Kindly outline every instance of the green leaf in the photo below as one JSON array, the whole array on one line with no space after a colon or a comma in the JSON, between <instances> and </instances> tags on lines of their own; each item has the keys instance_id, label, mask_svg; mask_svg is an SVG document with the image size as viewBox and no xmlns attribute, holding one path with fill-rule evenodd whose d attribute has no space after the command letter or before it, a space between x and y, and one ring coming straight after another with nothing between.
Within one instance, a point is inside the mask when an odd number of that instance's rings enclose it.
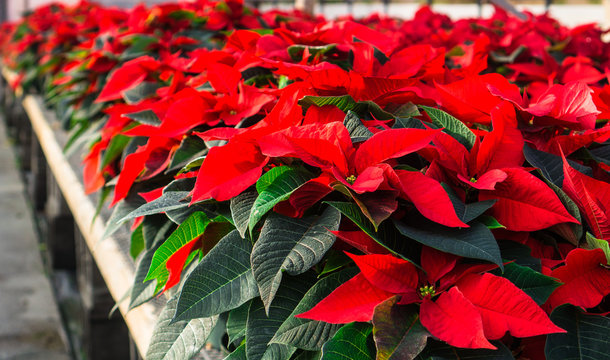
<instances>
[{"instance_id":1,"label":"green leaf","mask_svg":"<svg viewBox=\"0 0 610 360\"><path fill-rule=\"evenodd\" d=\"M598 239L588 232L586 235L586 248L591 249L595 249L599 248L602 249L605 255L608 262L610 263L610 247L608 241L602 239Z\"/></svg>"},{"instance_id":2,"label":"green leaf","mask_svg":"<svg viewBox=\"0 0 610 360\"><path fill-rule=\"evenodd\" d=\"M411 117L406 118L402 117L398 117L392 127L394 129L411 128L422 129L426 129L426 126L424 126L421 120Z\"/></svg>"},{"instance_id":3,"label":"green leaf","mask_svg":"<svg viewBox=\"0 0 610 360\"><path fill-rule=\"evenodd\" d=\"M482 215L479 219L479 221L485 225L489 229L505 229L506 227L498 222L494 217L487 215Z\"/></svg>"},{"instance_id":4,"label":"green leaf","mask_svg":"<svg viewBox=\"0 0 610 360\"><path fill-rule=\"evenodd\" d=\"M130 242L130 247L129 252L131 257L135 260L140 253L145 249L145 244L143 232L142 228L144 227L141 223L131 235Z\"/></svg>"},{"instance_id":5,"label":"green leaf","mask_svg":"<svg viewBox=\"0 0 610 360\"><path fill-rule=\"evenodd\" d=\"M153 126L157 127L161 125L161 121L155 113L151 110L144 110L136 112L129 113L122 115L137 122L141 124Z\"/></svg>"},{"instance_id":6,"label":"green leaf","mask_svg":"<svg viewBox=\"0 0 610 360\"><path fill-rule=\"evenodd\" d=\"M162 360L189 359L198 353L204 346L208 337L217 321L218 316L214 316L206 318L187 321L172 322L172 318L177 306L177 299L173 298L168 302L157 320L146 356L147 360Z\"/></svg>"},{"instance_id":7,"label":"green leaf","mask_svg":"<svg viewBox=\"0 0 610 360\"><path fill-rule=\"evenodd\" d=\"M246 349L246 345L244 344L246 343L242 344L238 347L226 357L222 360L247 360Z\"/></svg>"},{"instance_id":8,"label":"green leaf","mask_svg":"<svg viewBox=\"0 0 610 360\"><path fill-rule=\"evenodd\" d=\"M255 201L258 196L258 192L253 189L249 189L234 197L230 201L231 216L236 227L242 237L245 237L246 233L248 229L248 225L251 211Z\"/></svg>"},{"instance_id":9,"label":"green leaf","mask_svg":"<svg viewBox=\"0 0 610 360\"><path fill-rule=\"evenodd\" d=\"M276 332L274 337L268 342L289 345L302 349L315 351L321 350L323 345L329 340L342 325L340 324L334 324L306 319L298 318L294 316L310 310L339 286L351 278L359 271L353 267L330 275L320 280L310 289L307 292L303 298L293 310L289 317L285 320Z\"/></svg>"},{"instance_id":10,"label":"green leaf","mask_svg":"<svg viewBox=\"0 0 610 360\"><path fill-rule=\"evenodd\" d=\"M321 351L302 351L299 355L294 358L294 360L321 360L322 355Z\"/></svg>"},{"instance_id":11,"label":"green leaf","mask_svg":"<svg viewBox=\"0 0 610 360\"><path fill-rule=\"evenodd\" d=\"M457 196L452 188L446 184L443 183L442 186L446 191L451 201L454 208L459 219L466 223L470 222L480 216L495 204L497 200L488 200L466 204Z\"/></svg>"},{"instance_id":12,"label":"green leaf","mask_svg":"<svg viewBox=\"0 0 610 360\"><path fill-rule=\"evenodd\" d=\"M328 201L325 202L338 210L355 224L375 241L391 253L404 259L411 261L404 255L411 252L408 250L413 250L409 243L403 240L405 238L397 238L398 234L390 222L385 222L379 227L379 231L375 230L374 226L366 216L362 212L359 206L353 203L345 202Z\"/></svg>"},{"instance_id":13,"label":"green leaf","mask_svg":"<svg viewBox=\"0 0 610 360\"><path fill-rule=\"evenodd\" d=\"M326 203L330 205L338 210L344 215L348 218L368 235L372 238L379 242L378 239L378 235L373 225L356 204L348 202L327 201Z\"/></svg>"},{"instance_id":14,"label":"green leaf","mask_svg":"<svg viewBox=\"0 0 610 360\"><path fill-rule=\"evenodd\" d=\"M135 277L133 285L130 294L130 298L129 309L132 309L148 301L154 297L157 292L157 284L164 284L170 274L166 269L157 280L145 281L146 276L149 270L155 252L161 245L169 235L174 227L172 223L164 219L154 217L145 219L142 225L142 231L146 249L143 256L141 257L136 266Z\"/></svg>"},{"instance_id":15,"label":"green leaf","mask_svg":"<svg viewBox=\"0 0 610 360\"><path fill-rule=\"evenodd\" d=\"M173 181L163 189L163 192L162 196L150 202L146 203L142 200L142 205L134 209L123 216L120 221L122 222L134 218L142 216L156 214L186 207L188 207L190 202L188 198L194 186L195 179L191 178L184 179L178 179Z\"/></svg>"},{"instance_id":16,"label":"green leaf","mask_svg":"<svg viewBox=\"0 0 610 360\"><path fill-rule=\"evenodd\" d=\"M567 331L568 333L548 334L545 350L547 360L606 360L610 359L610 318L599 315L588 315L576 307L568 304L565 304L555 309L552 313L550 318L556 325Z\"/></svg>"},{"instance_id":17,"label":"green leaf","mask_svg":"<svg viewBox=\"0 0 610 360\"><path fill-rule=\"evenodd\" d=\"M280 166L272 169L263 175L258 181L256 186L259 194L252 207L248 225L251 234L254 227L262 217L278 203L289 198L290 194L302 185L312 178L311 174L299 169L286 166Z\"/></svg>"},{"instance_id":18,"label":"green leaf","mask_svg":"<svg viewBox=\"0 0 610 360\"><path fill-rule=\"evenodd\" d=\"M209 316L217 314L236 308L258 295L258 289L256 285L250 264L250 255L253 247L249 240L242 239L236 229L223 238L203 259L185 280L180 297L175 317L175 321Z\"/></svg>"},{"instance_id":19,"label":"green leaf","mask_svg":"<svg viewBox=\"0 0 610 360\"><path fill-rule=\"evenodd\" d=\"M323 270L321 271L319 276L321 277L328 274L338 270L353 263L353 261L343 252L331 249L327 254L325 258L326 259Z\"/></svg>"},{"instance_id":20,"label":"green leaf","mask_svg":"<svg viewBox=\"0 0 610 360\"><path fill-rule=\"evenodd\" d=\"M102 160L100 165L100 169L103 169L115 160L120 157L123 150L126 146L130 139L129 137L119 134L114 136L113 136L111 140L103 154Z\"/></svg>"},{"instance_id":21,"label":"green leaf","mask_svg":"<svg viewBox=\"0 0 610 360\"><path fill-rule=\"evenodd\" d=\"M124 217L128 214L132 212L136 209L145 204L145 200L137 194L129 194L126 198L117 203L114 208L106 225L105 231L102 237L102 239L109 237L117 231L127 219Z\"/></svg>"},{"instance_id":22,"label":"green leaf","mask_svg":"<svg viewBox=\"0 0 610 360\"><path fill-rule=\"evenodd\" d=\"M310 273L296 277L286 277L278 290L276 299L269 308L268 315L264 305L259 298L253 300L249 310L246 331L246 349L248 360L259 360L265 358L276 360L288 359L296 349L291 346L279 344L269 344L269 342L282 324L290 315L292 311L303 297L306 291L315 281L315 276Z\"/></svg>"},{"instance_id":23,"label":"green leaf","mask_svg":"<svg viewBox=\"0 0 610 360\"><path fill-rule=\"evenodd\" d=\"M333 105L345 112L353 109L356 103L350 95L346 95L342 96L306 96L299 100L298 103L302 108L305 113L311 105L315 106L320 107L328 105Z\"/></svg>"},{"instance_id":24,"label":"green leaf","mask_svg":"<svg viewBox=\"0 0 610 360\"><path fill-rule=\"evenodd\" d=\"M195 159L201 157L206 154L208 150L205 146L204 141L197 136L187 136L182 140L180 145L172 157L171 161L166 172L167 173L177 170L181 169Z\"/></svg>"},{"instance_id":25,"label":"green leaf","mask_svg":"<svg viewBox=\"0 0 610 360\"><path fill-rule=\"evenodd\" d=\"M158 242L156 245L146 251L137 264L136 267L134 282L130 294L130 299L129 308L130 310L148 301L154 297L158 288L157 284L167 281L167 276L162 276L160 280L146 280L146 276L150 267L154 255L157 249L161 246L162 242Z\"/></svg>"},{"instance_id":26,"label":"green leaf","mask_svg":"<svg viewBox=\"0 0 610 360\"><path fill-rule=\"evenodd\" d=\"M431 336L423 326L419 320L418 308L415 306L405 306L395 305L398 301L398 296L394 296L376 306L373 317L373 335L377 349L377 355L376 360L412 360L425 348L428 337Z\"/></svg>"},{"instance_id":27,"label":"green leaf","mask_svg":"<svg viewBox=\"0 0 610 360\"><path fill-rule=\"evenodd\" d=\"M372 325L368 323L355 322L346 325L339 329L333 338L324 345L322 351L322 360L375 360L375 353L374 345L371 334L373 330Z\"/></svg>"},{"instance_id":28,"label":"green leaf","mask_svg":"<svg viewBox=\"0 0 610 360\"><path fill-rule=\"evenodd\" d=\"M497 264L502 270L503 264L499 248L495 238L489 229L483 224L479 222L475 222L471 223L469 228L449 228L427 220L420 217L415 226L411 226L396 220L394 222L400 233L424 245L429 246L441 251L460 256L488 261Z\"/></svg>"},{"instance_id":29,"label":"green leaf","mask_svg":"<svg viewBox=\"0 0 610 360\"><path fill-rule=\"evenodd\" d=\"M373 134L361 121L359 115L350 110L348 110L343 123L348 131L353 143L361 142L366 140L373 136Z\"/></svg>"},{"instance_id":30,"label":"green leaf","mask_svg":"<svg viewBox=\"0 0 610 360\"><path fill-rule=\"evenodd\" d=\"M176 228L175 224L168 220L166 216L157 214L145 217L142 225L142 229L146 250L151 248L158 243L166 240L169 236Z\"/></svg>"},{"instance_id":31,"label":"green leaf","mask_svg":"<svg viewBox=\"0 0 610 360\"><path fill-rule=\"evenodd\" d=\"M540 305L544 304L554 290L562 284L559 281L555 279L535 271L528 267L519 265L515 263L511 263L506 266L502 276L510 280L514 284L522 290Z\"/></svg>"},{"instance_id":32,"label":"green leaf","mask_svg":"<svg viewBox=\"0 0 610 360\"><path fill-rule=\"evenodd\" d=\"M472 148L476 140L476 136L463 122L442 110L439 109L421 105L420 107L425 111L432 120L434 124L440 128L444 128L444 131L450 135L462 144L469 150Z\"/></svg>"},{"instance_id":33,"label":"green leaf","mask_svg":"<svg viewBox=\"0 0 610 360\"><path fill-rule=\"evenodd\" d=\"M211 204L200 203L196 203L189 206L183 206L165 211L165 215L173 222L178 225L182 224L182 223L196 212L203 212L210 215L214 215L214 212L210 211L212 207Z\"/></svg>"},{"instance_id":34,"label":"green leaf","mask_svg":"<svg viewBox=\"0 0 610 360\"><path fill-rule=\"evenodd\" d=\"M246 333L246 326L248 317L248 313L250 306L250 302L247 302L242 305L234 309L229 312L227 320L226 327L227 334L229 338L229 343L234 343L244 337Z\"/></svg>"},{"instance_id":35,"label":"green leaf","mask_svg":"<svg viewBox=\"0 0 610 360\"><path fill-rule=\"evenodd\" d=\"M337 210L329 206L320 216L313 216L299 219L287 217L273 213L266 220L259 237L253 248L251 258L252 269L259 288L259 293L267 311L280 285L284 271L291 275L298 275L307 271L321 260L334 243L335 237L330 231L338 231L341 215Z\"/></svg>"},{"instance_id":36,"label":"green leaf","mask_svg":"<svg viewBox=\"0 0 610 360\"><path fill-rule=\"evenodd\" d=\"M143 82L133 88L122 92L123 98L127 104L132 105L136 104L147 98L152 96L156 94L156 90L161 86L155 82Z\"/></svg>"},{"instance_id":37,"label":"green leaf","mask_svg":"<svg viewBox=\"0 0 610 360\"><path fill-rule=\"evenodd\" d=\"M550 228L550 230L558 234L571 243L576 246L579 246L581 240L584 233L580 211L578 207L574 201L559 187L547 180L546 182L549 186L558 196L561 202L569 213L579 222L577 223L568 223L558 224Z\"/></svg>"},{"instance_id":38,"label":"green leaf","mask_svg":"<svg viewBox=\"0 0 610 360\"><path fill-rule=\"evenodd\" d=\"M499 240L498 242L501 252L502 258L507 261L513 261L517 264L528 267L537 272L541 272L541 260L531 255L531 249L529 246L512 241L508 240Z\"/></svg>"},{"instance_id":39,"label":"green leaf","mask_svg":"<svg viewBox=\"0 0 610 360\"><path fill-rule=\"evenodd\" d=\"M326 53L335 51L337 47L337 44L332 44L320 46L309 46L297 44L298 45L292 45L287 48L287 52L294 61L301 61L303 58L303 54L305 49L309 50L310 57L314 57L317 55L322 55Z\"/></svg>"},{"instance_id":40,"label":"green leaf","mask_svg":"<svg viewBox=\"0 0 610 360\"><path fill-rule=\"evenodd\" d=\"M191 241L202 235L210 221L203 212L196 212L179 226L159 248L155 253L152 260L150 268L145 280L151 280L155 278L165 270L168 259L177 251Z\"/></svg>"},{"instance_id":41,"label":"green leaf","mask_svg":"<svg viewBox=\"0 0 610 360\"><path fill-rule=\"evenodd\" d=\"M525 144L523 150L526 160L533 166L538 168L543 176L545 178L560 188L563 184L564 173L563 172L563 161L561 157L553 154L531 148L531 147ZM568 164L577 170L590 176L592 176L592 169L572 160L568 160Z\"/></svg>"},{"instance_id":42,"label":"green leaf","mask_svg":"<svg viewBox=\"0 0 610 360\"><path fill-rule=\"evenodd\" d=\"M491 360L514 360L511 350L507 348L504 344L499 341L491 341L492 344L497 347L497 350L485 349L467 349L454 347L439 341L429 340L428 344L422 353L415 358L418 360Z\"/></svg>"}]
</instances>

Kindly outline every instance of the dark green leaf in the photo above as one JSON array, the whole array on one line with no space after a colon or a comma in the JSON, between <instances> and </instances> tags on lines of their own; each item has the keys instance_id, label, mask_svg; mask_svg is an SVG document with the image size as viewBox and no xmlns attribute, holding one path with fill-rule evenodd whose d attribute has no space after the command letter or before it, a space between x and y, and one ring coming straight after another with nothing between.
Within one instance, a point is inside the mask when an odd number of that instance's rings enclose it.
<instances>
[{"instance_id":1,"label":"dark green leaf","mask_svg":"<svg viewBox=\"0 0 610 360\"><path fill-rule=\"evenodd\" d=\"M347 202L327 201L329 202L325 202L340 211L344 215L348 218L368 235L372 238L378 240L378 235L372 223L365 216L357 205L353 203Z\"/></svg>"},{"instance_id":2,"label":"dark green leaf","mask_svg":"<svg viewBox=\"0 0 610 360\"><path fill-rule=\"evenodd\" d=\"M563 170L563 162L561 157L553 154L531 148L529 145L525 144L523 149L525 158L532 166L537 167L545 178L560 188L563 184L564 175ZM591 168L582 165L571 160L568 160L570 166L581 172L591 176L592 172Z\"/></svg>"},{"instance_id":3,"label":"dark green leaf","mask_svg":"<svg viewBox=\"0 0 610 360\"><path fill-rule=\"evenodd\" d=\"M252 207L248 225L251 234L254 227L262 217L278 203L289 198L290 194L306 182L312 178L311 174L299 169L286 166L280 166L272 169L263 175L257 182L256 188L259 194Z\"/></svg>"},{"instance_id":4,"label":"dark green leaf","mask_svg":"<svg viewBox=\"0 0 610 360\"><path fill-rule=\"evenodd\" d=\"M323 346L322 353L322 360L375 360L375 349L371 334L373 329L371 324L367 323L355 322L346 325L339 329L332 339Z\"/></svg>"},{"instance_id":5,"label":"dark green leaf","mask_svg":"<svg viewBox=\"0 0 610 360\"><path fill-rule=\"evenodd\" d=\"M512 353L505 345L498 341L491 341L492 344L497 347L497 350L485 349L469 349L457 348L440 341L429 340L428 344L422 353L415 358L418 360L497 360L514 360Z\"/></svg>"},{"instance_id":6,"label":"dark green leaf","mask_svg":"<svg viewBox=\"0 0 610 360\"><path fill-rule=\"evenodd\" d=\"M468 258L480 259L494 263L503 269L503 264L499 248L495 238L491 232L485 225L478 222L471 223L469 228L450 228L426 220L422 218L418 220L416 226L408 225L399 221L394 221L395 225L400 233L424 245L429 246L441 251Z\"/></svg>"},{"instance_id":7,"label":"dark green leaf","mask_svg":"<svg viewBox=\"0 0 610 360\"><path fill-rule=\"evenodd\" d=\"M270 306L280 285L284 271L291 275L298 275L307 271L321 260L333 244L336 238L330 231L338 231L341 215L337 210L332 207L328 207L321 215L303 218L292 218L273 213L266 220L259 237L253 248L251 258L252 269L259 288L259 292L267 310Z\"/></svg>"},{"instance_id":8,"label":"dark green leaf","mask_svg":"<svg viewBox=\"0 0 610 360\"><path fill-rule=\"evenodd\" d=\"M550 228L550 230L558 234L571 243L576 246L578 246L584 233L580 211L576 204L562 189L551 182L547 181L547 183L551 189L553 189L566 209L579 223L568 223L558 224Z\"/></svg>"},{"instance_id":9,"label":"dark green leaf","mask_svg":"<svg viewBox=\"0 0 610 360\"><path fill-rule=\"evenodd\" d=\"M162 360L189 359L199 352L203 347L219 316L214 316L206 318L187 321L172 322L172 318L176 309L177 299L173 298L168 302L158 318L146 356L147 360Z\"/></svg>"},{"instance_id":10,"label":"dark green leaf","mask_svg":"<svg viewBox=\"0 0 610 360\"><path fill-rule=\"evenodd\" d=\"M250 302L247 302L242 305L230 311L228 317L226 325L227 334L229 338L229 343L234 343L244 337L246 333L246 326L248 317L248 313L250 306Z\"/></svg>"},{"instance_id":11,"label":"dark green leaf","mask_svg":"<svg viewBox=\"0 0 610 360\"><path fill-rule=\"evenodd\" d=\"M193 178L173 180L169 185L164 188L162 196L148 203L143 200L141 201L142 205L124 215L120 222L130 219L142 216L156 214L189 206L189 200L187 199L194 186L195 179Z\"/></svg>"},{"instance_id":12,"label":"dark green leaf","mask_svg":"<svg viewBox=\"0 0 610 360\"><path fill-rule=\"evenodd\" d=\"M398 117L392 127L394 129L411 128L424 129L426 128L423 124L421 120L410 117L406 118L402 117Z\"/></svg>"},{"instance_id":13,"label":"dark green leaf","mask_svg":"<svg viewBox=\"0 0 610 360\"><path fill-rule=\"evenodd\" d=\"M374 240L390 252L406 260L409 260L408 256L414 249L412 245L407 242L404 238L399 238L400 234L399 235L391 222L385 222L379 227L379 231L376 231L373 225L356 204L347 202L327 201L329 202L325 202L338 210L355 224Z\"/></svg>"},{"instance_id":14,"label":"dark green leaf","mask_svg":"<svg viewBox=\"0 0 610 360\"><path fill-rule=\"evenodd\" d=\"M418 308L415 306L407 306L395 305L398 301L398 297L394 296L376 306L373 318L373 335L377 349L377 356L376 360L412 360L425 348L428 337L431 336L423 326L419 320Z\"/></svg>"},{"instance_id":15,"label":"dark green leaf","mask_svg":"<svg viewBox=\"0 0 610 360\"><path fill-rule=\"evenodd\" d=\"M135 87L126 91L122 92L123 98L127 104L131 105L136 104L149 97L156 94L156 90L161 86L154 82L143 82Z\"/></svg>"},{"instance_id":16,"label":"dark green leaf","mask_svg":"<svg viewBox=\"0 0 610 360\"><path fill-rule=\"evenodd\" d=\"M295 357L294 360L321 360L322 355L321 351L303 351Z\"/></svg>"},{"instance_id":17,"label":"dark green leaf","mask_svg":"<svg viewBox=\"0 0 610 360\"><path fill-rule=\"evenodd\" d=\"M199 137L195 136L187 136L182 140L180 145L174 154L168 167L166 173L177 170L181 169L193 160L202 156L206 154L207 150L203 141Z\"/></svg>"},{"instance_id":18,"label":"dark green leaf","mask_svg":"<svg viewBox=\"0 0 610 360\"><path fill-rule=\"evenodd\" d=\"M420 106L428 115L432 119L433 123L440 128L444 128L444 131L450 135L462 144L469 150L472 148L476 140L476 136L463 122L442 110L426 106Z\"/></svg>"},{"instance_id":19,"label":"dark green leaf","mask_svg":"<svg viewBox=\"0 0 610 360\"><path fill-rule=\"evenodd\" d=\"M100 169L103 169L118 158L119 158L123 150L127 144L130 140L130 138L124 135L118 134L113 137L107 147L103 154L102 160L100 165Z\"/></svg>"},{"instance_id":20,"label":"dark green leaf","mask_svg":"<svg viewBox=\"0 0 610 360\"><path fill-rule=\"evenodd\" d=\"M176 226L163 215L153 215L145 217L142 225L143 237L144 237L146 249L150 249L151 248L158 243L164 241L175 230Z\"/></svg>"},{"instance_id":21,"label":"dark green leaf","mask_svg":"<svg viewBox=\"0 0 610 360\"><path fill-rule=\"evenodd\" d=\"M461 200L455 193L451 187L446 184L441 184L446 191L452 203L457 215L459 219L466 223L467 223L475 219L481 215L495 204L496 200L487 200L468 204L464 204Z\"/></svg>"},{"instance_id":22,"label":"dark green leaf","mask_svg":"<svg viewBox=\"0 0 610 360\"><path fill-rule=\"evenodd\" d=\"M129 252L131 257L135 260L140 253L145 249L145 244L143 230L143 226L141 223L131 235L130 244L130 248Z\"/></svg>"},{"instance_id":23,"label":"dark green leaf","mask_svg":"<svg viewBox=\"0 0 610 360\"><path fill-rule=\"evenodd\" d=\"M161 121L155 113L151 110L144 110L136 112L129 113L122 115L137 122L143 124L157 127L161 125Z\"/></svg>"},{"instance_id":24,"label":"dark green leaf","mask_svg":"<svg viewBox=\"0 0 610 360\"><path fill-rule=\"evenodd\" d=\"M338 270L348 265L352 264L352 260L343 252L331 249L325 257L326 261L325 261L323 270L320 272L320 276L323 276Z\"/></svg>"},{"instance_id":25,"label":"dark green leaf","mask_svg":"<svg viewBox=\"0 0 610 360\"><path fill-rule=\"evenodd\" d=\"M519 265L515 263L511 263L506 266L502 276L508 279L527 294L540 305L544 304L554 290L562 284L555 279L535 271L528 267Z\"/></svg>"},{"instance_id":26,"label":"dark green leaf","mask_svg":"<svg viewBox=\"0 0 610 360\"><path fill-rule=\"evenodd\" d=\"M555 309L552 313L550 318L556 325L567 331L567 333L549 334L547 338L545 349L546 359L551 360L610 360L610 318L599 315L588 315L576 307L568 304L565 304Z\"/></svg>"},{"instance_id":27,"label":"dark green leaf","mask_svg":"<svg viewBox=\"0 0 610 360\"><path fill-rule=\"evenodd\" d=\"M258 195L257 191L253 189L249 189L234 197L230 201L230 206L232 218L235 225L241 236L244 238L248 229L248 225L252 208L256 199Z\"/></svg>"},{"instance_id":28,"label":"dark green leaf","mask_svg":"<svg viewBox=\"0 0 610 360\"><path fill-rule=\"evenodd\" d=\"M257 298L253 300L249 309L246 332L246 349L248 360L259 360L264 358L272 360L281 360L288 359L296 349L292 346L280 344L269 344L269 342L282 324L290 315L292 311L303 297L306 291L315 281L315 276L310 273L296 277L286 277L277 292L275 301L271 305L267 314L265 307L261 300Z\"/></svg>"},{"instance_id":29,"label":"dark green leaf","mask_svg":"<svg viewBox=\"0 0 610 360\"><path fill-rule=\"evenodd\" d=\"M507 261L513 261L518 264L524 266L528 267L535 271L540 272L541 270L541 263L540 259L536 258L531 255L531 249L529 246L512 241L508 240L499 240L498 244L501 250L501 254L503 259Z\"/></svg>"},{"instance_id":30,"label":"dark green leaf","mask_svg":"<svg viewBox=\"0 0 610 360\"><path fill-rule=\"evenodd\" d=\"M214 215L214 212L210 212L210 208L209 204L201 203L198 203L187 206L184 206L173 209L168 210L164 213L171 221L178 225L182 224L186 219L196 212L203 212L207 214Z\"/></svg>"},{"instance_id":31,"label":"dark green leaf","mask_svg":"<svg viewBox=\"0 0 610 360\"><path fill-rule=\"evenodd\" d=\"M146 276L150 268L150 265L155 252L170 234L174 228L173 224L160 216L154 216L145 219L142 225L142 231L146 249L136 266L135 279L130 294L130 300L129 309L136 307L148 301L154 297L157 292L157 284L164 284L167 280L169 273L165 270L157 280L145 281Z\"/></svg>"},{"instance_id":32,"label":"dark green leaf","mask_svg":"<svg viewBox=\"0 0 610 360\"><path fill-rule=\"evenodd\" d=\"M253 247L250 241L243 239L236 230L226 236L211 250L188 276L183 286L175 317L175 321L209 316L217 314L236 308L258 295L258 289L250 265L250 255Z\"/></svg>"},{"instance_id":33,"label":"dark green leaf","mask_svg":"<svg viewBox=\"0 0 610 360\"><path fill-rule=\"evenodd\" d=\"M330 275L320 280L308 291L289 316L279 328L269 343L275 343L289 345L302 349L309 350L321 350L324 343L328 341L342 325L338 324L334 324L306 319L298 318L294 316L310 310L339 286L351 278L357 273L357 269L353 267Z\"/></svg>"},{"instance_id":34,"label":"dark green leaf","mask_svg":"<svg viewBox=\"0 0 610 360\"><path fill-rule=\"evenodd\" d=\"M149 270L154 255L157 249L161 246L162 242L158 241L152 248L146 250L136 266L134 283L130 293L130 298L129 309L132 309L148 301L156 295L157 284L161 282L157 280L146 280L146 276ZM164 276L161 280L163 283L167 280Z\"/></svg>"},{"instance_id":35,"label":"dark green leaf","mask_svg":"<svg viewBox=\"0 0 610 360\"><path fill-rule=\"evenodd\" d=\"M138 195L129 194L126 198L117 203L114 208L106 225L106 228L102 238L105 238L110 236L118 230L127 219L124 217L128 214L132 212L141 206L146 203L144 199Z\"/></svg>"},{"instance_id":36,"label":"dark green leaf","mask_svg":"<svg viewBox=\"0 0 610 360\"><path fill-rule=\"evenodd\" d=\"M141 56L146 55L150 52L148 49L150 45L158 42L159 40L157 37L148 35L138 34L128 39L131 41L131 45L119 55L119 59L124 62Z\"/></svg>"},{"instance_id":37,"label":"dark green leaf","mask_svg":"<svg viewBox=\"0 0 610 360\"><path fill-rule=\"evenodd\" d=\"M343 122L345 126L349 133L353 143L361 142L366 140L370 138L373 134L361 121L359 115L350 110L348 110L345 118Z\"/></svg>"},{"instance_id":38,"label":"dark green leaf","mask_svg":"<svg viewBox=\"0 0 610 360\"><path fill-rule=\"evenodd\" d=\"M246 345L244 344L246 343L242 344L226 357L222 360L247 360L246 349Z\"/></svg>"}]
</instances>

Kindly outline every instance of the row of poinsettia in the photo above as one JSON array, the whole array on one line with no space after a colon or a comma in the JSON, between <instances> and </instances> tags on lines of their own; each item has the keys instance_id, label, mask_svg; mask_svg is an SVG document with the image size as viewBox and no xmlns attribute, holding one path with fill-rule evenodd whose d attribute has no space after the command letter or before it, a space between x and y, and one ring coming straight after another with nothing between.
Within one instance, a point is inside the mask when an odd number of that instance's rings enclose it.
<instances>
[{"instance_id":1,"label":"row of poinsettia","mask_svg":"<svg viewBox=\"0 0 610 360\"><path fill-rule=\"evenodd\" d=\"M257 12L236 1L199 2L117 10L83 2L75 7L53 5L37 9L18 23L3 25L1 42L6 65L20 72L19 85L43 93L71 134L68 147L87 146L84 169L85 187L115 207L107 232L132 219L131 253L138 263L129 306L134 307L169 289L172 296L160 318L147 359L187 359L201 348L216 326L229 336L222 343L230 359L411 359L479 357L487 359L538 358L560 359L585 354L601 359L606 355L610 323L606 298L610 290L608 209L610 205L610 134L609 45L601 41L602 31L592 24L569 30L544 15L520 21L499 10L489 19L452 21L423 7L411 21L382 17L328 21L293 12Z\"/></svg>"}]
</instances>

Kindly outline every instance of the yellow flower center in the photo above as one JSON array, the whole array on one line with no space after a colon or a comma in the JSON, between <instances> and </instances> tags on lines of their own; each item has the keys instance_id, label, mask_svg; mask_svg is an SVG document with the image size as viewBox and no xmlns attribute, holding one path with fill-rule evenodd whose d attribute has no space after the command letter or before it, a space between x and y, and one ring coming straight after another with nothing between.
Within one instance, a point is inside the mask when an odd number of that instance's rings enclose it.
<instances>
[{"instance_id":1,"label":"yellow flower center","mask_svg":"<svg viewBox=\"0 0 610 360\"><path fill-rule=\"evenodd\" d=\"M430 296L434 296L436 293L434 286L430 285L427 285L419 288L420 296L423 297Z\"/></svg>"},{"instance_id":2,"label":"yellow flower center","mask_svg":"<svg viewBox=\"0 0 610 360\"><path fill-rule=\"evenodd\" d=\"M350 185L354 184L356 180L356 176L355 175L351 175L347 177L346 180Z\"/></svg>"}]
</instances>

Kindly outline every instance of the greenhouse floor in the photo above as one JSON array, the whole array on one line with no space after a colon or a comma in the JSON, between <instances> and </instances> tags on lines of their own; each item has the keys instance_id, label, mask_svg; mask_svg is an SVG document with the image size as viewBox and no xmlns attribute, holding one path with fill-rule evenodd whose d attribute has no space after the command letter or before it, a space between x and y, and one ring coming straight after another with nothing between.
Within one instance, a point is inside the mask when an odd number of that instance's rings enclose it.
<instances>
[{"instance_id":1,"label":"greenhouse floor","mask_svg":"<svg viewBox=\"0 0 610 360\"><path fill-rule=\"evenodd\" d=\"M4 122L0 121L0 360L43 360L70 360L66 339L49 279L46 275L39 251L39 246L31 213L26 202L23 183L17 170L14 153L7 138Z\"/></svg>"}]
</instances>

